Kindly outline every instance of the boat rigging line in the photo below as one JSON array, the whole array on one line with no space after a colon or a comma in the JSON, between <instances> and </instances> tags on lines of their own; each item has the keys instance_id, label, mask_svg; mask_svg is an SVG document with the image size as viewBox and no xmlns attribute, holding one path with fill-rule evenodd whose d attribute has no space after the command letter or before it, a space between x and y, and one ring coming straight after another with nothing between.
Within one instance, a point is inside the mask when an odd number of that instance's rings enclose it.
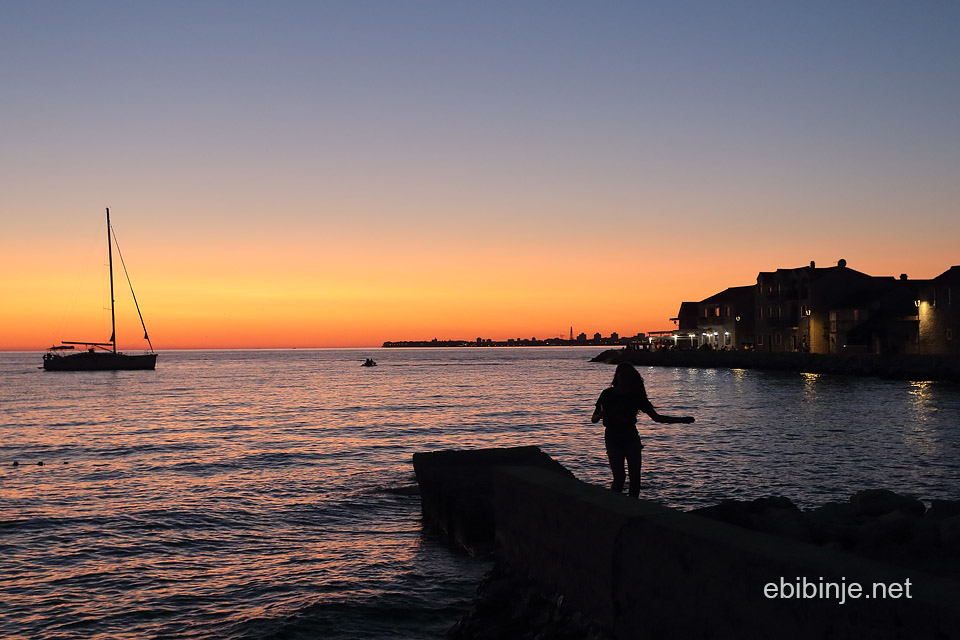
<instances>
[{"instance_id":1,"label":"boat rigging line","mask_svg":"<svg viewBox=\"0 0 960 640\"><path fill-rule=\"evenodd\" d=\"M114 243L116 246L118 255L120 258L121 264L131 292L144 332L144 339L147 341L151 351L153 351L152 343L148 335L145 325L132 285L129 275L124 262L115 231L111 224L110 229L113 235ZM111 274L111 281L112 279L112 272Z\"/></svg>"}]
</instances>

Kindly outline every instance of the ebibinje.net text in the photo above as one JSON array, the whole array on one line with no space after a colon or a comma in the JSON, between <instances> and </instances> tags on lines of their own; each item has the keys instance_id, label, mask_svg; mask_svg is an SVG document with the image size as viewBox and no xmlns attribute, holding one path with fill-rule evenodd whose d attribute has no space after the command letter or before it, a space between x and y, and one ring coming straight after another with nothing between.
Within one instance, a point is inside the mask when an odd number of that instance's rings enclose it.
<instances>
[{"instance_id":1,"label":"ebibinje.net text","mask_svg":"<svg viewBox=\"0 0 960 640\"><path fill-rule=\"evenodd\" d=\"M763 592L767 599L828 599L835 600L842 605L850 600L867 599L889 599L912 598L911 588L913 586L909 578L901 582L876 582L864 584L854 581L847 581L846 576L837 581L826 581L823 577L813 580L798 576L791 580L781 577L779 582L769 582L764 585Z\"/></svg>"}]
</instances>

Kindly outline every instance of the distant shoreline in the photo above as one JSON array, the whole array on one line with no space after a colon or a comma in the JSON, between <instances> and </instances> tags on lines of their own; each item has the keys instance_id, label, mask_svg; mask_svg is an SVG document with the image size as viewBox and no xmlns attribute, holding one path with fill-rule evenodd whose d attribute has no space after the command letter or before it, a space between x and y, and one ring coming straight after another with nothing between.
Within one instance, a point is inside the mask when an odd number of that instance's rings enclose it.
<instances>
[{"instance_id":1,"label":"distant shoreline","mask_svg":"<svg viewBox=\"0 0 960 640\"><path fill-rule=\"evenodd\" d=\"M515 347L519 346L530 347L612 347L619 346L623 347L629 344L625 339L615 340L611 338L591 339L583 341L554 338L539 340L532 338L530 339L512 339L504 341L484 340L479 339L474 341L464 340L441 340L435 339L427 341L386 341L382 343L381 348L422 348L445 347L450 348L473 347L479 348L496 347Z\"/></svg>"}]
</instances>

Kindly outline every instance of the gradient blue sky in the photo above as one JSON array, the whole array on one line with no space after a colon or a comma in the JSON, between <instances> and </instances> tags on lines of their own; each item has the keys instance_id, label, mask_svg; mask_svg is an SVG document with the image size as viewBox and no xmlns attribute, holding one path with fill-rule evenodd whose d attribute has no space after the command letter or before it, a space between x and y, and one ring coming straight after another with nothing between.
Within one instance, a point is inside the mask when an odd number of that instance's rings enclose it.
<instances>
[{"instance_id":1,"label":"gradient blue sky","mask_svg":"<svg viewBox=\"0 0 960 640\"><path fill-rule=\"evenodd\" d=\"M846 258L852 267L878 275L934 276L959 260L954 233L960 200L960 4L953 2L304 2L2 2L0 6L0 209L4 304L19 305L25 294L9 281L33 282L35 249L55 230L65 237L88 234L107 205L152 284L171 294L202 272L213 289L244 291L254 273L266 274L246 294L276 285L286 303L339 304L340 298L312 293L338 281L342 290L367 291L370 306L401 278L411 292L449 278L448 287L421 300L425 329L456 337L555 334L572 324L587 332L663 329L683 299L701 299L727 286L751 283L757 271ZM512 325L507 317L519 294L510 283L547 284L539 322L535 292L530 312ZM640 278L636 304L605 315L602 301L623 288L605 281ZM385 320L358 341L431 337ZM456 296L456 273L467 288L489 287L480 308ZM462 321L435 322L450 299L461 306ZM376 264L356 267L349 252L369 247ZM35 281L50 287L51 273ZM30 323L22 313L9 323Z\"/></svg>"}]
</instances>

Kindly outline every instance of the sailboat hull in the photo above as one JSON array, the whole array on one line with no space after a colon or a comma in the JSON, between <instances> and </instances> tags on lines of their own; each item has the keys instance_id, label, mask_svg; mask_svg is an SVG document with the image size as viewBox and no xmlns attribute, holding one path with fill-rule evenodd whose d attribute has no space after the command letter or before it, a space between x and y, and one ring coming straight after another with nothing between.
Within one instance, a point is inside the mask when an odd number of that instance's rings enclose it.
<instances>
[{"instance_id":1,"label":"sailboat hull","mask_svg":"<svg viewBox=\"0 0 960 640\"><path fill-rule=\"evenodd\" d=\"M157 353L132 355L120 353L106 352L93 352L87 351L65 355L47 353L43 361L43 369L50 371L101 371L124 370L155 370Z\"/></svg>"}]
</instances>

